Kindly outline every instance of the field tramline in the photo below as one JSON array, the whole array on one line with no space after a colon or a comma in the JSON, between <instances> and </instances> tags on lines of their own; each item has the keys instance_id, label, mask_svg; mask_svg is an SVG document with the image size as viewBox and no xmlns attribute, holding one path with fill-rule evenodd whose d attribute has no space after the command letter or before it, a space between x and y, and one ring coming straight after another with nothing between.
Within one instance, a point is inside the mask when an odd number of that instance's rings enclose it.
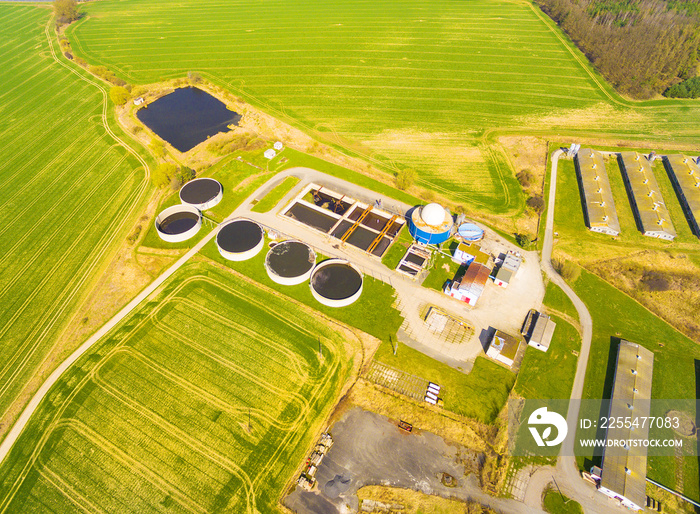
<instances>
[{"instance_id":1,"label":"field tramline","mask_svg":"<svg viewBox=\"0 0 700 514\"><path fill-rule=\"evenodd\" d=\"M152 512L165 507L174 512L250 512L270 510L335 398L349 371L342 338L293 305L225 272L201 263L187 265L173 277L158 297L135 312L101 343L93 355L83 357L68 373L50 397L35 426L22 435L0 477L0 511L43 510L49 505L54 512L71 512L77 507L109 512ZM319 358L319 337L324 350Z\"/></svg>"}]
</instances>

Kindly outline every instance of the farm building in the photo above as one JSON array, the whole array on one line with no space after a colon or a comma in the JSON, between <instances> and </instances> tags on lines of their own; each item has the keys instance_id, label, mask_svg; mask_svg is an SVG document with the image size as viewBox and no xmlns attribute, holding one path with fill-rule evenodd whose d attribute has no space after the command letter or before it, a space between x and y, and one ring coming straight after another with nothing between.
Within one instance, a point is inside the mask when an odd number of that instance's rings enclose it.
<instances>
[{"instance_id":1,"label":"farm building","mask_svg":"<svg viewBox=\"0 0 700 514\"><path fill-rule=\"evenodd\" d=\"M134 105L138 106L143 104L144 103L144 99L143 97L139 97L133 100Z\"/></svg>"},{"instance_id":2,"label":"farm building","mask_svg":"<svg viewBox=\"0 0 700 514\"><path fill-rule=\"evenodd\" d=\"M637 220L638 227L645 236L654 237L667 240L672 240L677 236L672 223L650 163L647 157L637 152L621 152L619 156L620 167L634 213Z\"/></svg>"},{"instance_id":3,"label":"farm building","mask_svg":"<svg viewBox=\"0 0 700 514\"><path fill-rule=\"evenodd\" d=\"M516 274L522 262L521 257L513 253L509 252L504 259L500 266L494 269L494 272L491 276L495 284L501 287L506 288Z\"/></svg>"},{"instance_id":4,"label":"farm building","mask_svg":"<svg viewBox=\"0 0 700 514\"><path fill-rule=\"evenodd\" d=\"M481 247L477 244L461 242L457 247L454 253L453 258L454 261L465 265L469 265L473 262L479 263L487 266L490 257L489 255L481 251Z\"/></svg>"},{"instance_id":5,"label":"farm building","mask_svg":"<svg viewBox=\"0 0 700 514\"><path fill-rule=\"evenodd\" d=\"M283 148L283 143L279 141L276 141L273 146L274 150L279 151L281 151Z\"/></svg>"},{"instance_id":6,"label":"farm building","mask_svg":"<svg viewBox=\"0 0 700 514\"><path fill-rule=\"evenodd\" d=\"M461 280L455 280L444 289L445 294L464 302L472 306L474 306L483 292L489 277L489 268L479 263L473 263L467 270Z\"/></svg>"},{"instance_id":7,"label":"farm building","mask_svg":"<svg viewBox=\"0 0 700 514\"><path fill-rule=\"evenodd\" d=\"M551 343L556 324L548 315L532 310L531 310L525 322L525 327L523 331L529 345L546 353Z\"/></svg>"},{"instance_id":8,"label":"farm building","mask_svg":"<svg viewBox=\"0 0 700 514\"><path fill-rule=\"evenodd\" d=\"M700 216L700 165L694 160L684 155L677 154L664 157L664 164L693 233L700 238L700 228L699 224Z\"/></svg>"},{"instance_id":9,"label":"farm building","mask_svg":"<svg viewBox=\"0 0 700 514\"><path fill-rule=\"evenodd\" d=\"M276 151L273 149L269 149L264 152L264 157L270 160L274 158L276 155Z\"/></svg>"},{"instance_id":10,"label":"farm building","mask_svg":"<svg viewBox=\"0 0 700 514\"><path fill-rule=\"evenodd\" d=\"M632 410L637 420L650 417L650 404L654 354L639 345L622 339L619 344L609 412L609 417L629 417ZM602 470L599 491L609 497L617 500L624 506L634 511L644 510L646 496L646 482L647 448L644 444L636 444L632 442L622 446L612 446L605 448L601 466ZM649 435L649 423L625 428L623 424L614 424L607 428L607 440L646 441Z\"/></svg>"},{"instance_id":11,"label":"farm building","mask_svg":"<svg viewBox=\"0 0 700 514\"><path fill-rule=\"evenodd\" d=\"M427 244L438 244L446 241L450 238L453 225L452 215L447 210L437 203L431 203L424 206L421 206L414 209L408 221L409 232L414 239L420 243Z\"/></svg>"},{"instance_id":12,"label":"farm building","mask_svg":"<svg viewBox=\"0 0 700 514\"><path fill-rule=\"evenodd\" d=\"M620 227L602 153L586 148L577 153L575 162L578 180L584 207L584 216L586 224L591 231L617 236L620 232Z\"/></svg>"},{"instance_id":13,"label":"farm building","mask_svg":"<svg viewBox=\"0 0 700 514\"><path fill-rule=\"evenodd\" d=\"M521 343L520 339L500 331L501 330L496 330L490 343L487 352L487 356L505 364L510 367L512 366Z\"/></svg>"}]
</instances>

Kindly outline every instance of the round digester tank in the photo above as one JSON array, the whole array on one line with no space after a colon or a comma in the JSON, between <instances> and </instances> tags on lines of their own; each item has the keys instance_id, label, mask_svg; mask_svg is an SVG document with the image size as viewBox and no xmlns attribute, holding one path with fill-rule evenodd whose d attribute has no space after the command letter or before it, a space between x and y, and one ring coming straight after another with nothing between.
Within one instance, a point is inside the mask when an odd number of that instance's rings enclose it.
<instances>
[{"instance_id":1,"label":"round digester tank","mask_svg":"<svg viewBox=\"0 0 700 514\"><path fill-rule=\"evenodd\" d=\"M314 267L316 258L314 250L309 246L301 241L293 240L289 240L278 243L268 253L265 260L265 267L270 279L279 284L286 285L296 285L308 280Z\"/></svg>"},{"instance_id":2,"label":"round digester tank","mask_svg":"<svg viewBox=\"0 0 700 514\"><path fill-rule=\"evenodd\" d=\"M232 261L244 261L253 257L258 254L264 245L264 235L263 228L256 222L246 219L234 219L222 225L216 237L216 243L220 253L225 258Z\"/></svg>"},{"instance_id":3,"label":"round digester tank","mask_svg":"<svg viewBox=\"0 0 700 514\"><path fill-rule=\"evenodd\" d=\"M189 239L195 235L199 231L202 222L201 213L197 208L185 204L181 204L166 208L155 218L155 227L158 234L164 241L174 243L181 242Z\"/></svg>"},{"instance_id":4,"label":"round digester tank","mask_svg":"<svg viewBox=\"0 0 700 514\"><path fill-rule=\"evenodd\" d=\"M362 293L363 281L362 273L348 261L341 259L330 259L320 263L314 270L311 276L310 285L312 294L321 304L332 307L341 307L349 305L356 301Z\"/></svg>"},{"instance_id":5,"label":"round digester tank","mask_svg":"<svg viewBox=\"0 0 700 514\"><path fill-rule=\"evenodd\" d=\"M437 203L432 203L414 209L408 221L409 232L414 239L423 244L438 244L446 241L450 238L453 225L452 215L447 210Z\"/></svg>"},{"instance_id":6,"label":"round digester tank","mask_svg":"<svg viewBox=\"0 0 700 514\"><path fill-rule=\"evenodd\" d=\"M210 209L216 205L221 201L223 193L222 185L216 180L209 178L198 178L187 183L180 189L179 196L183 204L191 205L197 208L201 211Z\"/></svg>"}]
</instances>

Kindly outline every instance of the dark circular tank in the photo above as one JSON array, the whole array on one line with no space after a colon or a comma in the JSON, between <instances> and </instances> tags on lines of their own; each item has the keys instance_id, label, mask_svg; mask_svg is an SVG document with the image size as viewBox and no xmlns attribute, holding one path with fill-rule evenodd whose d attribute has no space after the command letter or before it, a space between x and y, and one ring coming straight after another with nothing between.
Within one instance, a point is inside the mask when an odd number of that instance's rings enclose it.
<instances>
[{"instance_id":1,"label":"dark circular tank","mask_svg":"<svg viewBox=\"0 0 700 514\"><path fill-rule=\"evenodd\" d=\"M291 285L300 283L308 279L315 264L315 253L312 248L303 242L292 240L288 240L279 243L269 250L265 263L268 274L273 281L283 284Z\"/></svg>"},{"instance_id":2,"label":"dark circular tank","mask_svg":"<svg viewBox=\"0 0 700 514\"><path fill-rule=\"evenodd\" d=\"M321 263L313 273L311 279L311 286L313 290L321 296L330 300L344 300L352 297L361 290L363 281L361 273L346 261L339 260L335 260L327 264Z\"/></svg>"},{"instance_id":3,"label":"dark circular tank","mask_svg":"<svg viewBox=\"0 0 700 514\"><path fill-rule=\"evenodd\" d=\"M168 216L160 222L159 227L160 231L166 234L173 235L181 234L193 228L199 221L199 216L190 212L177 212Z\"/></svg>"},{"instance_id":4,"label":"dark circular tank","mask_svg":"<svg viewBox=\"0 0 700 514\"><path fill-rule=\"evenodd\" d=\"M181 189L179 195L182 202L197 207L202 210L211 208L221 200L222 194L222 186L218 181L210 178L198 178L186 183Z\"/></svg>"},{"instance_id":5,"label":"dark circular tank","mask_svg":"<svg viewBox=\"0 0 700 514\"><path fill-rule=\"evenodd\" d=\"M261 241L263 237L263 230L260 225L250 220L240 219L228 223L221 228L216 238L217 244L224 251L235 253L243 253L256 247Z\"/></svg>"}]
</instances>

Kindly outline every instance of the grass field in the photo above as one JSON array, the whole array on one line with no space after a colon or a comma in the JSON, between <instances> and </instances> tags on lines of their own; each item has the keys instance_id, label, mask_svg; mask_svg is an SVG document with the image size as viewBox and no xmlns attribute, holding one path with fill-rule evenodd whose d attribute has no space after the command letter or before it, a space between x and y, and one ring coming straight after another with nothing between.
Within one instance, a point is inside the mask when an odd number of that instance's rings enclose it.
<instances>
[{"instance_id":1,"label":"grass field","mask_svg":"<svg viewBox=\"0 0 700 514\"><path fill-rule=\"evenodd\" d=\"M423 282L421 286L443 292L444 284L449 280L453 280L458 273L463 275L466 268L455 262L451 258L441 253L434 253L433 263L428 275Z\"/></svg>"},{"instance_id":2,"label":"grass field","mask_svg":"<svg viewBox=\"0 0 700 514\"><path fill-rule=\"evenodd\" d=\"M3 240L0 255L0 427L5 430L10 426L28 392L40 384L28 385L53 350L60 355L80 345L81 341L70 341L67 348L55 347L62 333L74 316L80 316L78 308L135 221L143 205L147 184L142 165L109 135L102 124L103 95L98 88L81 79L53 59L46 30L50 10L33 6L1 3L0 10L0 154L0 236ZM10 411L11 405L21 396L21 401ZM113 128L117 124L108 116Z\"/></svg>"},{"instance_id":3,"label":"grass field","mask_svg":"<svg viewBox=\"0 0 700 514\"><path fill-rule=\"evenodd\" d=\"M298 307L245 281L203 263L193 263L178 271L156 298L140 307L91 352L74 365L52 390L8 458L0 473L0 508L12 512L162 512L273 512L282 488L302 458L333 403L352 366L353 356L345 352L353 344ZM319 359L319 343L323 345L323 359Z\"/></svg>"},{"instance_id":4,"label":"grass field","mask_svg":"<svg viewBox=\"0 0 700 514\"><path fill-rule=\"evenodd\" d=\"M583 509L579 503L564 496L559 492L553 489L547 489L543 499L543 506L545 511L552 514L583 514Z\"/></svg>"},{"instance_id":5,"label":"grass field","mask_svg":"<svg viewBox=\"0 0 700 514\"><path fill-rule=\"evenodd\" d=\"M509 370L482 357L477 357L473 367L469 374L462 373L399 342L397 354L394 355L390 343L383 342L375 354L375 360L438 384L442 387L440 396L444 398L444 409L487 423L493 422L506 400L515 380L515 374Z\"/></svg>"},{"instance_id":6,"label":"grass field","mask_svg":"<svg viewBox=\"0 0 700 514\"><path fill-rule=\"evenodd\" d=\"M432 8L416 0L397 2L289 2L278 0L266 6L276 16L262 16L255 5L207 0L174 5L153 0L93 3L84 7L89 16L68 31L75 51L93 63L106 65L131 83L148 83L197 71L264 110L349 153L362 155L389 170L410 166L418 169L423 183L472 207L486 207L498 213L518 210L522 201L519 184L512 178L507 157L489 136L495 130L515 127L535 132L567 131L575 134L635 138L652 137L693 141L700 132L688 123L699 112L694 103L674 101L649 102L635 107L615 96L547 18L526 2L480 0L466 3L453 0ZM150 13L146 16L133 16L134 12Z\"/></svg>"},{"instance_id":7,"label":"grass field","mask_svg":"<svg viewBox=\"0 0 700 514\"><path fill-rule=\"evenodd\" d=\"M543 352L533 347L528 346L525 353L514 389L516 393L527 399L569 399L576 370L577 357L573 352L579 352L581 339L575 328L562 319L552 315L552 320L557 324L550 348L547 352Z\"/></svg>"},{"instance_id":8,"label":"grass field","mask_svg":"<svg viewBox=\"0 0 700 514\"><path fill-rule=\"evenodd\" d=\"M582 398L609 398L611 393L616 359L617 346L621 338L640 344L654 353L654 369L652 381L652 399L696 399L697 384L696 364L700 358L700 347L632 299L592 274L584 271L572 287L585 303L593 319L593 335ZM671 488L675 487L675 470L674 457L652 457L648 459L648 476ZM698 462L696 458L686 458L684 486L683 493L696 500L700 499L700 492L698 480Z\"/></svg>"},{"instance_id":9,"label":"grass field","mask_svg":"<svg viewBox=\"0 0 700 514\"><path fill-rule=\"evenodd\" d=\"M299 183L299 179L296 177L286 177L283 181L265 195L252 209L252 211L261 213L268 212L276 206L283 197L293 189L295 185Z\"/></svg>"},{"instance_id":10,"label":"grass field","mask_svg":"<svg viewBox=\"0 0 700 514\"><path fill-rule=\"evenodd\" d=\"M203 255L223 265L231 268L249 277L259 283L278 291L281 296L287 296L347 325L357 328L383 341L388 341L391 336L395 335L403 321L399 311L394 307L395 291L390 285L372 277L363 276L363 289L360 298L353 304L340 308L328 307L321 304L313 297L308 282L293 286L280 285L272 281L267 274L264 266L265 258L269 247L266 243L258 255L246 261L239 262L229 261L222 257L218 250L214 239L200 251ZM326 258L317 254L317 264ZM265 243L270 242L266 237Z\"/></svg>"}]
</instances>

